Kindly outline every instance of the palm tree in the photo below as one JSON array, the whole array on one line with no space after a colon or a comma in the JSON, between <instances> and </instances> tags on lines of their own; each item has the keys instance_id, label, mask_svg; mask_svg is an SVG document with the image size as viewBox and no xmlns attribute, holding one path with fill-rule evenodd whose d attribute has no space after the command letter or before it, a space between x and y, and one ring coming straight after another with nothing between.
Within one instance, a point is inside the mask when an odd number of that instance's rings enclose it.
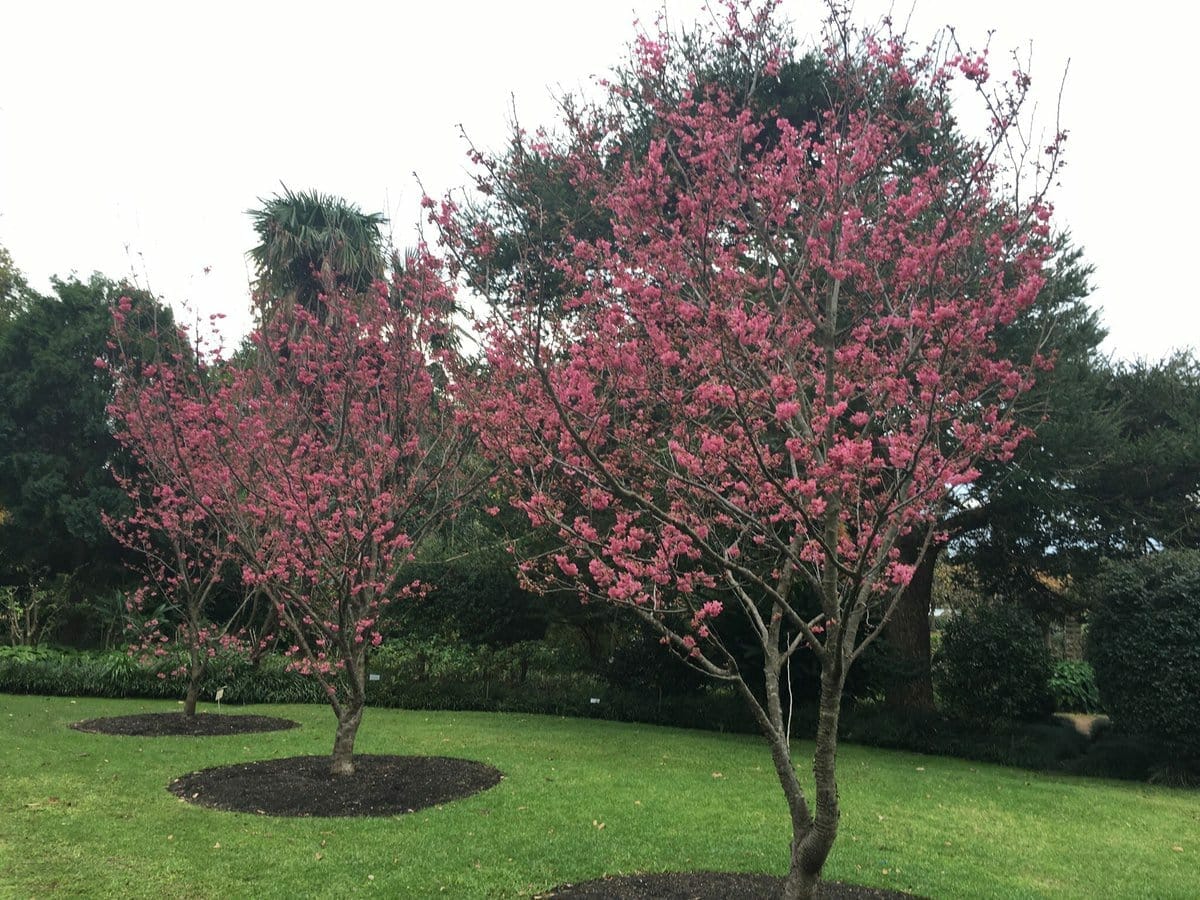
<instances>
[{"instance_id":1,"label":"palm tree","mask_svg":"<svg viewBox=\"0 0 1200 900\"><path fill-rule=\"evenodd\" d=\"M359 294L368 290L373 282L383 276L385 264L381 227L388 220L380 213L366 214L356 205L336 196L317 192L294 192L283 185L283 193L266 200L260 198L261 208L248 210L261 243L249 252L257 271L260 311L265 319L297 303L319 315L321 308L320 295L333 287Z\"/></svg>"}]
</instances>

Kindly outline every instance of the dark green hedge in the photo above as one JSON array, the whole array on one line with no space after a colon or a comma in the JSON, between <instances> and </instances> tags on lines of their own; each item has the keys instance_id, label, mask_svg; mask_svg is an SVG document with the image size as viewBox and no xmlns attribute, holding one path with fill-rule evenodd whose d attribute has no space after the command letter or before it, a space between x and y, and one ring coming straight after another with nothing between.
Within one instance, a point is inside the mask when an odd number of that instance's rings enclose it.
<instances>
[{"instance_id":1,"label":"dark green hedge","mask_svg":"<svg viewBox=\"0 0 1200 900\"><path fill-rule=\"evenodd\" d=\"M368 703L374 706L532 713L616 720L749 733L757 731L741 699L728 688L709 686L689 694L671 695L641 688L624 688L595 675L579 672L561 652L540 641L500 649L436 643L390 642L375 652L371 669L379 678L368 683ZM1085 775L1192 783L1198 773L1180 766L1163 742L1109 731L1093 742L1061 723L993 723L988 729L942 716L913 717L866 706L846 709L842 717L842 740L868 745ZM0 693L180 699L186 687L181 679L161 678L124 654L0 648ZM325 703L316 681L286 670L283 656L267 656L256 669L241 659L219 660L202 693L206 701L223 685L227 703ZM793 736L809 740L816 721L815 708L802 704L795 707Z\"/></svg>"},{"instance_id":2,"label":"dark green hedge","mask_svg":"<svg viewBox=\"0 0 1200 900\"><path fill-rule=\"evenodd\" d=\"M121 698L182 699L186 691L186 678L168 674L178 664L172 658L155 667L148 667L122 651L81 651L18 647L0 649L0 692L54 696L88 696ZM202 699L211 701L219 687L225 687L224 702L239 704L260 703L325 702L324 696L316 682L286 670L287 660L278 656L267 656L256 667L240 657L217 657L200 689Z\"/></svg>"},{"instance_id":3,"label":"dark green hedge","mask_svg":"<svg viewBox=\"0 0 1200 900\"><path fill-rule=\"evenodd\" d=\"M1051 659L1040 629L1025 611L1008 604L990 604L972 607L952 617L943 628L941 644L934 660L935 686L943 707L950 715L983 726L1014 721L1039 721L1053 711L1054 703L1049 687L1052 670Z\"/></svg>"},{"instance_id":4,"label":"dark green hedge","mask_svg":"<svg viewBox=\"0 0 1200 900\"><path fill-rule=\"evenodd\" d=\"M1091 585L1091 611L1089 616L1086 655L1094 668L1101 699L1118 730L1155 736L1191 756L1200 756L1200 551L1159 552L1133 561L1105 563Z\"/></svg>"},{"instance_id":5,"label":"dark green hedge","mask_svg":"<svg viewBox=\"0 0 1200 900\"><path fill-rule=\"evenodd\" d=\"M383 645L371 658L370 671L379 678L367 683L369 705L416 709L446 709L518 712L598 718L720 730L753 731L754 723L732 691L708 688L682 697L638 689L626 690L599 677L572 669L559 650L531 641L500 649L443 642L396 641ZM187 690L185 678L167 674L178 662L170 659L151 669L121 651L96 652L18 647L0 649L0 693L126 698L181 699ZM201 689L201 700L211 702L218 688L224 687L224 703L322 703L327 702L316 680L286 670L286 658L268 654L255 667L240 657L217 657Z\"/></svg>"}]
</instances>

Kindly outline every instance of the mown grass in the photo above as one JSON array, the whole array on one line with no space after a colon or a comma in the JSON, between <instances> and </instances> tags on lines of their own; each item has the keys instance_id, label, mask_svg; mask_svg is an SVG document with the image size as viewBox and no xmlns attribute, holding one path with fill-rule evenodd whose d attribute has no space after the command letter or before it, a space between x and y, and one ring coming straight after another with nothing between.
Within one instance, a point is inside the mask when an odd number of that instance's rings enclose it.
<instances>
[{"instance_id":1,"label":"mown grass","mask_svg":"<svg viewBox=\"0 0 1200 900\"><path fill-rule=\"evenodd\" d=\"M302 722L300 730L219 738L127 738L74 732L66 724L82 718L176 708L166 702L0 696L0 896L9 897L514 897L607 873L704 869L782 872L786 864L787 814L763 743L752 737L538 716L369 710L358 741L361 752L452 755L486 761L506 773L500 786L471 798L410 815L379 819L281 819L213 811L181 802L164 789L169 780L188 771L231 762L328 752L333 716L322 706L245 707L235 711L285 716ZM1194 897L1200 889L1200 792L1047 775L949 759L846 746L841 755L842 828L826 876L939 897Z\"/></svg>"}]
</instances>

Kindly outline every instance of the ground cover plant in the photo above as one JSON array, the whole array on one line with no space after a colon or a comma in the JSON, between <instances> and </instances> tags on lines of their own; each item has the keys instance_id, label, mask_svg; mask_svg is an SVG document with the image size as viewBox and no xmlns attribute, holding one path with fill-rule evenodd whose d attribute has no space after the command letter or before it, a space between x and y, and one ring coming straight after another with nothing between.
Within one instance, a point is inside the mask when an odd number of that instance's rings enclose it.
<instances>
[{"instance_id":1,"label":"ground cover plant","mask_svg":"<svg viewBox=\"0 0 1200 900\"><path fill-rule=\"evenodd\" d=\"M360 734L360 751L450 756L478 760L504 771L504 781L485 793L409 815L375 819L286 819L209 810L181 802L166 790L171 779L204 767L326 752L326 711L321 705L253 707L245 712L296 719L302 728L265 734L196 740L82 735L66 726L77 719L177 709L176 703L0 696L0 810L0 896L175 898L338 896L517 897L607 874L692 869L785 874L789 858L777 835L789 822L764 744L758 738L538 716L372 710ZM1054 776L927 756L843 746L841 764L855 776L844 780L842 837L829 860L826 877L938 897L971 898L1194 897L1200 806L1194 791Z\"/></svg>"},{"instance_id":2,"label":"ground cover plant","mask_svg":"<svg viewBox=\"0 0 1200 900\"><path fill-rule=\"evenodd\" d=\"M562 547L525 565L530 583L631 609L684 661L738 692L766 738L791 816L791 863L782 896L812 897L838 830L837 735L842 700L850 668L882 633L923 556L939 538L941 516L953 492L977 479L982 462L1010 459L1026 433L1015 414L1043 359L1012 360L997 352L996 334L1036 300L1053 250L1045 191L1055 176L1061 134L1038 148L1022 142L1027 75L992 89L986 55L961 51L954 40L921 53L901 33L858 31L834 10L823 34L824 107L800 124L751 102L759 85L778 83L792 47L769 2L728 0L714 30L686 40L667 30L638 36L627 82L610 83L607 98L564 115L562 141L543 133L517 142L536 168L562 171L612 233L521 246L530 259L481 325L488 367L476 403L481 443L508 475L513 505L558 535ZM478 220L469 228L454 201L428 202L446 244L468 273L484 269L508 222L536 219L538 196L508 191L529 165L486 160L479 173L482 196L502 198L497 230ZM779 686L794 657L815 659L820 681L813 792L802 787L790 748L791 712ZM974 84L992 126L978 142L956 133L949 97L955 80ZM630 97L642 103L649 137L645 154L624 146ZM735 631L762 653L756 667L731 650ZM711 77L712 66L736 59L729 83Z\"/></svg>"}]
</instances>

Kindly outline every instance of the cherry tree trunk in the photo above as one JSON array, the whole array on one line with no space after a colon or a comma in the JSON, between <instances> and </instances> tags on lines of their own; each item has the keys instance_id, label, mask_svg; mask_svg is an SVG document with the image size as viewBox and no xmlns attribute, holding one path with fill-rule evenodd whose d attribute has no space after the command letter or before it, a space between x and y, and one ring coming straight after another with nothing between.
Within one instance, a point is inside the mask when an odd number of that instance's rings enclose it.
<instances>
[{"instance_id":1,"label":"cherry tree trunk","mask_svg":"<svg viewBox=\"0 0 1200 900\"><path fill-rule=\"evenodd\" d=\"M187 691L184 702L184 716L189 717L194 717L200 692L200 686L204 676L206 668L197 649L193 647L190 651L189 680Z\"/></svg>"},{"instance_id":2,"label":"cherry tree trunk","mask_svg":"<svg viewBox=\"0 0 1200 900\"><path fill-rule=\"evenodd\" d=\"M837 734L845 676L844 666L829 663L823 666L818 727L813 762L815 785L815 817L811 811L796 773L786 732L782 727L776 691L772 691L768 680L768 722L762 722L771 750L776 773L787 800L792 827L789 872L785 879L781 895L784 900L807 900L815 896L821 872L836 839L840 815L836 778Z\"/></svg>"},{"instance_id":3,"label":"cherry tree trunk","mask_svg":"<svg viewBox=\"0 0 1200 900\"><path fill-rule=\"evenodd\" d=\"M335 776L350 775L354 774L353 750L356 737L363 713L363 702L355 701L348 704L339 715L337 728L331 760L331 771Z\"/></svg>"}]
</instances>

